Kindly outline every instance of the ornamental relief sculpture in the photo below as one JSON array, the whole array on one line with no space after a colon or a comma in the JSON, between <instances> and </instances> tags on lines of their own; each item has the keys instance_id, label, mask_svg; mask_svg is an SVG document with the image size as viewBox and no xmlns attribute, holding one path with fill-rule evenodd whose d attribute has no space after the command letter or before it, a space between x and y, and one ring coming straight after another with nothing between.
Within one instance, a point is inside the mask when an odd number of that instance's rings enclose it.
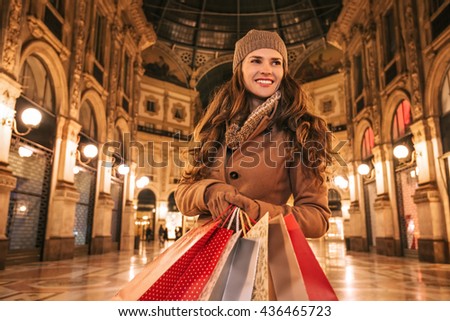
<instances>
[{"instance_id":1,"label":"ornamental relief sculpture","mask_svg":"<svg viewBox=\"0 0 450 321\"><path fill-rule=\"evenodd\" d=\"M420 82L419 66L417 50L415 35L415 27L413 14L413 10L411 4L408 4L406 8L405 17L405 36L407 44L409 57L409 67L411 79L412 103L414 119L418 119L422 117L423 113L423 106L422 101L423 101Z\"/></svg>"},{"instance_id":2,"label":"ornamental relief sculpture","mask_svg":"<svg viewBox=\"0 0 450 321\"><path fill-rule=\"evenodd\" d=\"M22 0L12 0L10 4L10 10L8 20L7 34L6 35L4 53L3 51L2 67L11 74L13 74L16 61L16 55L19 44L20 34L21 28L22 6Z\"/></svg>"},{"instance_id":3,"label":"ornamental relief sculpture","mask_svg":"<svg viewBox=\"0 0 450 321\"><path fill-rule=\"evenodd\" d=\"M70 111L75 117L78 111L80 102L81 78L83 63L83 53L85 45L85 21L84 21L86 14L86 0L82 0L78 2L78 10L76 28L76 35L74 47L75 55L74 53L73 68L71 82L70 109Z\"/></svg>"}]
</instances>

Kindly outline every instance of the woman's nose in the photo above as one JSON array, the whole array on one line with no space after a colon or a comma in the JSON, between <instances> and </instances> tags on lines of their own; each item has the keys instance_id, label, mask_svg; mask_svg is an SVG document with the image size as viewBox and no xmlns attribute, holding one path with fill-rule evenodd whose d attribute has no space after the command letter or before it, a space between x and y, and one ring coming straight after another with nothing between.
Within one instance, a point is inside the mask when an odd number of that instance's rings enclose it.
<instances>
[{"instance_id":1,"label":"woman's nose","mask_svg":"<svg viewBox=\"0 0 450 321\"><path fill-rule=\"evenodd\" d=\"M261 66L261 73L268 74L272 73L272 66L268 63L263 63Z\"/></svg>"}]
</instances>

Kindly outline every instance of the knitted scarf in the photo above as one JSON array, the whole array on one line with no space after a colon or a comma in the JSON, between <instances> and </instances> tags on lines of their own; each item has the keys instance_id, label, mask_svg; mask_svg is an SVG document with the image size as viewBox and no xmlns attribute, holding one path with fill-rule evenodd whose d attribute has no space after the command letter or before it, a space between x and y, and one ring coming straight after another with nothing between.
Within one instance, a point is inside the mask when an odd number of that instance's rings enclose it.
<instances>
[{"instance_id":1,"label":"knitted scarf","mask_svg":"<svg viewBox=\"0 0 450 321\"><path fill-rule=\"evenodd\" d=\"M246 141L256 128L264 116L268 115L272 112L274 107L281 97L280 91L277 91L263 103L256 108L249 116L241 128L239 126L237 123L234 123L229 126L228 127L225 134L226 145L233 150L234 150L240 147L242 143Z\"/></svg>"}]
</instances>

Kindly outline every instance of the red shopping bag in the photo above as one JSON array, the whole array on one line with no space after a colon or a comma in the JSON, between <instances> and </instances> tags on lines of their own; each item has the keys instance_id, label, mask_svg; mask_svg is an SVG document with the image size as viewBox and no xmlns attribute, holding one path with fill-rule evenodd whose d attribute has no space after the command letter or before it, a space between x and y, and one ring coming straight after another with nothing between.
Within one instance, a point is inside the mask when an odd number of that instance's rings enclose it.
<instances>
[{"instance_id":1,"label":"red shopping bag","mask_svg":"<svg viewBox=\"0 0 450 321\"><path fill-rule=\"evenodd\" d=\"M284 218L295 253L303 278L308 295L310 301L339 301L333 289L309 245L293 214L287 214Z\"/></svg>"},{"instance_id":2,"label":"red shopping bag","mask_svg":"<svg viewBox=\"0 0 450 321\"><path fill-rule=\"evenodd\" d=\"M219 221L211 221L203 225L192 229L145 266L143 270L137 275L115 294L112 300L120 300L133 301L137 300L176 262L190 249L207 234L211 236L213 231L217 228L220 223Z\"/></svg>"},{"instance_id":3,"label":"red shopping bag","mask_svg":"<svg viewBox=\"0 0 450 321\"><path fill-rule=\"evenodd\" d=\"M219 228L190 265L166 299L172 301L190 301L197 300L202 292L204 287L208 281L212 274L220 257L232 235L234 231L223 228Z\"/></svg>"},{"instance_id":4,"label":"red shopping bag","mask_svg":"<svg viewBox=\"0 0 450 321\"><path fill-rule=\"evenodd\" d=\"M162 275L138 300L142 301L197 300L212 273L233 232L234 231L217 226L209 231Z\"/></svg>"}]
</instances>

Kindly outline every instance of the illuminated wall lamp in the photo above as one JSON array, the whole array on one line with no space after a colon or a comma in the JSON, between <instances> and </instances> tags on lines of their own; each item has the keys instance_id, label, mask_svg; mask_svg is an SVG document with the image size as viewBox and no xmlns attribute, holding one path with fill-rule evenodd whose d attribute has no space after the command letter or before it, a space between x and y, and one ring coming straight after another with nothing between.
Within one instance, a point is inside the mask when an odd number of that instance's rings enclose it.
<instances>
[{"instance_id":1,"label":"illuminated wall lamp","mask_svg":"<svg viewBox=\"0 0 450 321\"><path fill-rule=\"evenodd\" d=\"M407 146L400 144L395 147L393 151L394 157L396 157L398 159L403 159L407 158L410 152Z\"/></svg>"},{"instance_id":2,"label":"illuminated wall lamp","mask_svg":"<svg viewBox=\"0 0 450 321\"><path fill-rule=\"evenodd\" d=\"M11 127L15 134L19 136L24 136L28 134L32 129L38 127L42 119L42 114L38 109L34 108L28 108L23 111L21 115L21 119L23 123L27 129L25 132L19 132L17 128L17 123L15 118L5 115L2 116L2 126L6 125Z\"/></svg>"},{"instance_id":3,"label":"illuminated wall lamp","mask_svg":"<svg viewBox=\"0 0 450 321\"><path fill-rule=\"evenodd\" d=\"M344 176L339 175L334 178L334 184L340 188L340 189L344 189L348 188L349 184L348 180L343 177Z\"/></svg>"},{"instance_id":4,"label":"illuminated wall lamp","mask_svg":"<svg viewBox=\"0 0 450 321\"><path fill-rule=\"evenodd\" d=\"M19 156L23 158L27 158L32 156L33 154L33 150L29 148L24 146L20 146L18 150Z\"/></svg>"},{"instance_id":5,"label":"illuminated wall lamp","mask_svg":"<svg viewBox=\"0 0 450 321\"><path fill-rule=\"evenodd\" d=\"M81 154L80 150L77 149L75 153L77 161L84 165L88 165L92 159L94 159L98 154L98 148L93 144L87 144L89 145L85 145L82 149L82 152L83 156L88 160L84 162L81 158ZM79 169L75 169L78 166L75 166L74 168L74 172L76 175L79 171ZM79 138L78 140L77 144L79 142Z\"/></svg>"},{"instance_id":6,"label":"illuminated wall lamp","mask_svg":"<svg viewBox=\"0 0 450 321\"><path fill-rule=\"evenodd\" d=\"M363 163L358 166L357 170L360 175L364 176L369 174L371 169L370 170L370 166L365 163Z\"/></svg>"},{"instance_id":7,"label":"illuminated wall lamp","mask_svg":"<svg viewBox=\"0 0 450 321\"><path fill-rule=\"evenodd\" d=\"M117 169L119 174L121 175L125 175L129 173L130 171L130 167L128 165L124 164L120 164Z\"/></svg>"},{"instance_id":8,"label":"illuminated wall lamp","mask_svg":"<svg viewBox=\"0 0 450 321\"><path fill-rule=\"evenodd\" d=\"M146 176L143 176L139 178L136 182L136 187L139 188L143 188L149 184L150 183L150 179Z\"/></svg>"}]
</instances>

